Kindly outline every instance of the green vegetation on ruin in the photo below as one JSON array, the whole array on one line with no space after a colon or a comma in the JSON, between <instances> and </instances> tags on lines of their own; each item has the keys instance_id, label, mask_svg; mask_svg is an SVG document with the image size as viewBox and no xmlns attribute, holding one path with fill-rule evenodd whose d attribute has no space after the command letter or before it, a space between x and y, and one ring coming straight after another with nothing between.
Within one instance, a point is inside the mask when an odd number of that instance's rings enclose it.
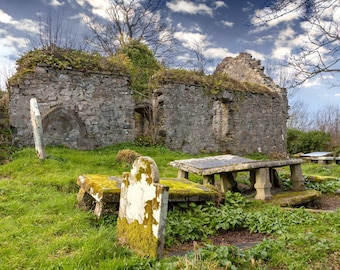
<instances>
[{"instance_id":1,"label":"green vegetation on ruin","mask_svg":"<svg viewBox=\"0 0 340 270\"><path fill-rule=\"evenodd\" d=\"M176 178L177 170L167 164L172 160L199 157L171 150L161 146L144 146L132 144L122 144L90 151L71 150L63 147L47 148L48 159L44 160L37 159L34 148L20 149L11 155L11 161L0 166L0 252L0 269L7 269L236 269L340 269L340 211L325 213L310 213L302 207L294 210L285 210L272 204L248 200L237 193L227 193L225 202L218 205L213 203L201 204L180 204L169 211L166 232L166 252L169 247L176 248L177 243L192 243L193 241L206 240L222 231L243 230L255 233L263 233L267 235L261 242L246 250L242 250L233 245L223 246L215 246L209 241L205 244L200 244L194 252L188 253L186 257L172 257L159 260L143 258L127 248L119 246L116 237L116 228L117 218L109 215L98 221L91 212L86 212L77 207L77 193L79 188L76 184L77 177L82 174L95 174L120 175L131 168L131 164L115 160L120 149L129 149L143 155L150 156L156 161L161 178ZM340 183L340 165L324 165L307 163L302 165L304 174L329 176L333 177L331 182ZM333 193L338 186L334 184L321 192ZM190 174L191 180L201 181Z\"/></svg>"},{"instance_id":2,"label":"green vegetation on ruin","mask_svg":"<svg viewBox=\"0 0 340 270\"><path fill-rule=\"evenodd\" d=\"M263 85L247 82L241 82L226 75L221 74L205 75L200 72L191 70L179 69L163 69L153 76L155 83L161 84L165 82L180 83L190 85L195 85L202 86L204 90L208 91L209 94L214 95L220 94L220 93L225 90L258 93L267 94L274 94L270 89Z\"/></svg>"},{"instance_id":3,"label":"green vegetation on ruin","mask_svg":"<svg viewBox=\"0 0 340 270\"><path fill-rule=\"evenodd\" d=\"M198 85L202 86L204 91L212 95L216 95L225 90L234 91L268 94L276 94L263 85L247 82L241 82L225 75L206 75L201 72L179 69L166 69L156 58L153 53L147 46L136 40L133 40L118 50L116 54L110 57L105 57L95 52L90 53L85 51L71 49L67 49L54 46L45 47L40 49L36 48L24 54L21 58L17 60L17 71L9 80L10 84L14 85L19 83L27 74L34 74L36 66L48 67L63 70L77 70L85 72L109 72L123 74L128 74L130 78L129 82L135 98L137 102L142 102L151 98L152 90L157 89L162 83L167 82L182 83L190 85Z\"/></svg>"},{"instance_id":4,"label":"green vegetation on ruin","mask_svg":"<svg viewBox=\"0 0 340 270\"><path fill-rule=\"evenodd\" d=\"M44 66L62 70L69 69L73 69L88 72L105 71L114 72L118 72L123 74L127 74L127 70L122 63L122 59L119 57L115 57L107 58L97 53L91 53L79 50L67 49L53 46L51 47L47 47L40 49L34 49L24 54L21 58L17 60L17 70L14 76L9 79L10 84L16 84L28 73L33 73L36 66Z\"/></svg>"}]
</instances>

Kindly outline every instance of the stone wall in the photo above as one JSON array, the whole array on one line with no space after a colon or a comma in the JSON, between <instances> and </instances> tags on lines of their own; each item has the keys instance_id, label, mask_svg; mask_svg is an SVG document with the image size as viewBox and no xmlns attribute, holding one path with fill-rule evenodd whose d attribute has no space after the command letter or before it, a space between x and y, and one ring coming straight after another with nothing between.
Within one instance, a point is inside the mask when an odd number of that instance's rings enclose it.
<instances>
[{"instance_id":1,"label":"stone wall","mask_svg":"<svg viewBox=\"0 0 340 270\"><path fill-rule=\"evenodd\" d=\"M266 86L269 90L262 93L254 91L236 91L232 89L226 89L217 95L212 95L198 83L183 83L169 80L163 82L159 89L154 92L154 100L144 106L136 106L131 92L128 86L128 76L117 73L91 72L86 73L74 70L56 70L45 67L37 67L34 72L25 75L19 84L10 86L10 105L9 116L12 129L14 142L19 145L33 145L33 139L29 113L29 101L33 96L37 99L43 120L45 144L57 145L61 144L74 148L86 149L133 141L140 135L151 135L162 141L170 148L191 153L210 152L231 153L240 155L259 151L265 154L274 153L286 154L286 122L288 114L288 106L286 90L276 86L272 80L264 75L262 66L248 54L241 54L235 58L225 58L215 71L225 73L240 80L246 80L246 75L249 74L249 81ZM148 113L152 113L153 119L151 125ZM234 67L242 69L234 73Z\"/></svg>"},{"instance_id":2,"label":"stone wall","mask_svg":"<svg viewBox=\"0 0 340 270\"><path fill-rule=\"evenodd\" d=\"M18 145L33 145L32 127L30 123L29 104L31 98L36 97L43 120L44 135L45 145L65 145L72 148L91 149L100 146L132 141L135 139L134 104L132 94L128 86L128 77L123 75L101 72L82 72L74 70L60 70L44 67L36 67L34 72L26 74L19 84L10 86L9 116L12 130L14 143Z\"/></svg>"},{"instance_id":3,"label":"stone wall","mask_svg":"<svg viewBox=\"0 0 340 270\"><path fill-rule=\"evenodd\" d=\"M164 135L165 142L170 148L191 153L210 152L216 152L231 153L240 155L254 152L286 154L286 122L288 111L287 97L285 91L268 93L264 94L226 90L217 96L208 95L201 86L168 82L161 89L163 96L160 110L162 115L160 133Z\"/></svg>"}]
</instances>

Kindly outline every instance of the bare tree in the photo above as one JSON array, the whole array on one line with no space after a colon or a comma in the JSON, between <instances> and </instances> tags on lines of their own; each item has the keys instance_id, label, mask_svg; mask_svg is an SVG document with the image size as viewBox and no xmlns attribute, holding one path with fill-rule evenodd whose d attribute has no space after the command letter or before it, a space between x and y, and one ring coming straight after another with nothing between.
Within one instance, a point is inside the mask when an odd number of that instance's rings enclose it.
<instances>
[{"instance_id":1,"label":"bare tree","mask_svg":"<svg viewBox=\"0 0 340 270\"><path fill-rule=\"evenodd\" d=\"M275 20L279 20L284 16L290 13L297 13L302 20L301 27L306 33L306 42L304 42L289 62L290 66L296 70L296 80L293 86L299 85L307 80L319 75L333 75L340 72L340 68L339 64L340 58L340 18L339 14L340 10L340 5L338 0L278 0L263 10L262 16L257 18L257 23L266 24Z\"/></svg>"},{"instance_id":2,"label":"bare tree","mask_svg":"<svg viewBox=\"0 0 340 270\"><path fill-rule=\"evenodd\" d=\"M172 44L174 43L173 34L173 30L161 19L161 7L162 1L154 0L111 0L110 8L107 11L108 20L103 22L101 20L94 18L87 21L91 34L85 37L85 41L96 50L101 52L109 56L113 55L121 46L133 40L139 40L146 43L153 51L157 57L160 57L166 53L170 53L173 48Z\"/></svg>"},{"instance_id":3,"label":"bare tree","mask_svg":"<svg viewBox=\"0 0 340 270\"><path fill-rule=\"evenodd\" d=\"M328 105L314 114L313 118L314 128L315 130L319 130L324 131L330 133L331 137L331 142L333 146L339 146L340 144L340 106L332 105Z\"/></svg>"},{"instance_id":4,"label":"bare tree","mask_svg":"<svg viewBox=\"0 0 340 270\"><path fill-rule=\"evenodd\" d=\"M291 69L287 64L286 62L282 61L277 61L270 59L264 62L265 69L265 73L274 80L275 83L281 87L286 88L287 90L289 100L293 97L296 92L297 88L290 88L292 81L293 75Z\"/></svg>"},{"instance_id":5,"label":"bare tree","mask_svg":"<svg viewBox=\"0 0 340 270\"><path fill-rule=\"evenodd\" d=\"M297 129L303 131L307 131L311 130L313 122L312 121L308 107L303 101L298 99L290 104L289 111L289 118L287 122L287 126L288 128Z\"/></svg>"},{"instance_id":6,"label":"bare tree","mask_svg":"<svg viewBox=\"0 0 340 270\"><path fill-rule=\"evenodd\" d=\"M84 46L78 41L79 39L77 31L72 24L65 25L64 23L65 15L64 10L60 12L54 12L50 10L46 13L46 17L39 16L39 29L37 36L27 36L33 48L48 48L52 49L57 47L68 49L84 49Z\"/></svg>"}]
</instances>

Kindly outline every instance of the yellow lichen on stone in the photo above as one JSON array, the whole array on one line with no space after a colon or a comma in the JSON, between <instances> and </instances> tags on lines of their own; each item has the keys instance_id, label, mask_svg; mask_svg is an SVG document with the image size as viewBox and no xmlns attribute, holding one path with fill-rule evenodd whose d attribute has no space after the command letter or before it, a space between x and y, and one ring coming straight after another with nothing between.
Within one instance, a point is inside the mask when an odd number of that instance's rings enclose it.
<instances>
[{"instance_id":1,"label":"yellow lichen on stone","mask_svg":"<svg viewBox=\"0 0 340 270\"><path fill-rule=\"evenodd\" d=\"M89 174L91 175L84 175L78 178L78 184L84 188L84 190L89 191L94 194L98 194L102 195L104 193L118 193L120 192L120 188L117 180L110 180L110 176L104 175L95 175Z\"/></svg>"},{"instance_id":2,"label":"yellow lichen on stone","mask_svg":"<svg viewBox=\"0 0 340 270\"><path fill-rule=\"evenodd\" d=\"M182 195L184 194L188 196L203 195L203 194L208 195L217 195L217 192L211 187L200 185L196 183L183 178L184 179L178 178L174 178L176 179L160 179L161 184L169 187L169 191L170 195L174 196L178 195Z\"/></svg>"},{"instance_id":3,"label":"yellow lichen on stone","mask_svg":"<svg viewBox=\"0 0 340 270\"><path fill-rule=\"evenodd\" d=\"M340 178L329 176L313 175L308 175L307 178L308 181L313 182L331 181L334 181Z\"/></svg>"},{"instance_id":4,"label":"yellow lichen on stone","mask_svg":"<svg viewBox=\"0 0 340 270\"><path fill-rule=\"evenodd\" d=\"M152 219L146 219L144 224L139 224L137 220L136 220L129 224L125 218L119 218L118 221L119 225L117 225L117 236L120 244L125 245L128 243L130 248L140 255L144 256L153 257L157 257L157 253L159 242L157 238L153 236L152 229Z\"/></svg>"},{"instance_id":5,"label":"yellow lichen on stone","mask_svg":"<svg viewBox=\"0 0 340 270\"><path fill-rule=\"evenodd\" d=\"M152 167L154 164L146 157L138 157L140 158L136 159L133 165L133 166L137 166L138 163L142 163L145 164L145 167L139 167L139 169L137 173L136 171L135 177L136 181L141 181L142 174L143 175L145 175L146 179L145 179L148 184L151 185L154 181L152 173L153 172ZM158 170L157 167L156 169ZM157 183L157 180L156 181Z\"/></svg>"},{"instance_id":6,"label":"yellow lichen on stone","mask_svg":"<svg viewBox=\"0 0 340 270\"><path fill-rule=\"evenodd\" d=\"M128 187L129 185L129 180L128 180L130 176L130 173L126 172L124 172L123 175L123 180L122 181L125 185L126 186Z\"/></svg>"},{"instance_id":7,"label":"yellow lichen on stone","mask_svg":"<svg viewBox=\"0 0 340 270\"><path fill-rule=\"evenodd\" d=\"M314 200L320 197L321 196L321 192L314 190L306 190L302 191L285 191L281 193L275 194L274 194L272 198L269 202L275 204L282 206L289 206L300 205Z\"/></svg>"}]
</instances>

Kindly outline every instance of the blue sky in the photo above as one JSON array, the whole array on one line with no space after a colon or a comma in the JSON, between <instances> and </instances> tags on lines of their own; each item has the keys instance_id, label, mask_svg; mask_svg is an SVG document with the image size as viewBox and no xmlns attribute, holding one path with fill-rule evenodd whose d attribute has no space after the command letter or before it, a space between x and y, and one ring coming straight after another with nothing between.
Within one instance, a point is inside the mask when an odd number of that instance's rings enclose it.
<instances>
[{"instance_id":1,"label":"blue sky","mask_svg":"<svg viewBox=\"0 0 340 270\"><path fill-rule=\"evenodd\" d=\"M302 43L306 35L298 13L290 13L276 21L270 22L264 25L249 26L256 20L255 15L262 16L269 1L265 0L250 1L234 0L215 1L203 0L193 1L175 0L163 1L162 17L172 24L176 31L175 36L182 46L188 49L188 53L184 52L175 60L179 62L190 59L189 50L198 43L206 56L213 64L207 68L211 72L222 59L228 56L235 56L240 52L250 52L254 58L261 60L265 68L273 63L284 63L290 56ZM39 23L39 14L43 19L50 10L55 12L64 11L64 25L69 24L77 28L79 39L86 31L86 26L83 22L85 17L97 17L105 20L108 0L0 0L0 72L2 88L3 89L4 79L15 72L15 60L30 49L27 36L37 36ZM337 82L336 74L322 77L317 77L305 83L295 94L293 99L302 99L311 110L319 109L330 104L340 105L340 86L332 87ZM337 11L340 15L340 7ZM275 80L279 80L273 75Z\"/></svg>"}]
</instances>

